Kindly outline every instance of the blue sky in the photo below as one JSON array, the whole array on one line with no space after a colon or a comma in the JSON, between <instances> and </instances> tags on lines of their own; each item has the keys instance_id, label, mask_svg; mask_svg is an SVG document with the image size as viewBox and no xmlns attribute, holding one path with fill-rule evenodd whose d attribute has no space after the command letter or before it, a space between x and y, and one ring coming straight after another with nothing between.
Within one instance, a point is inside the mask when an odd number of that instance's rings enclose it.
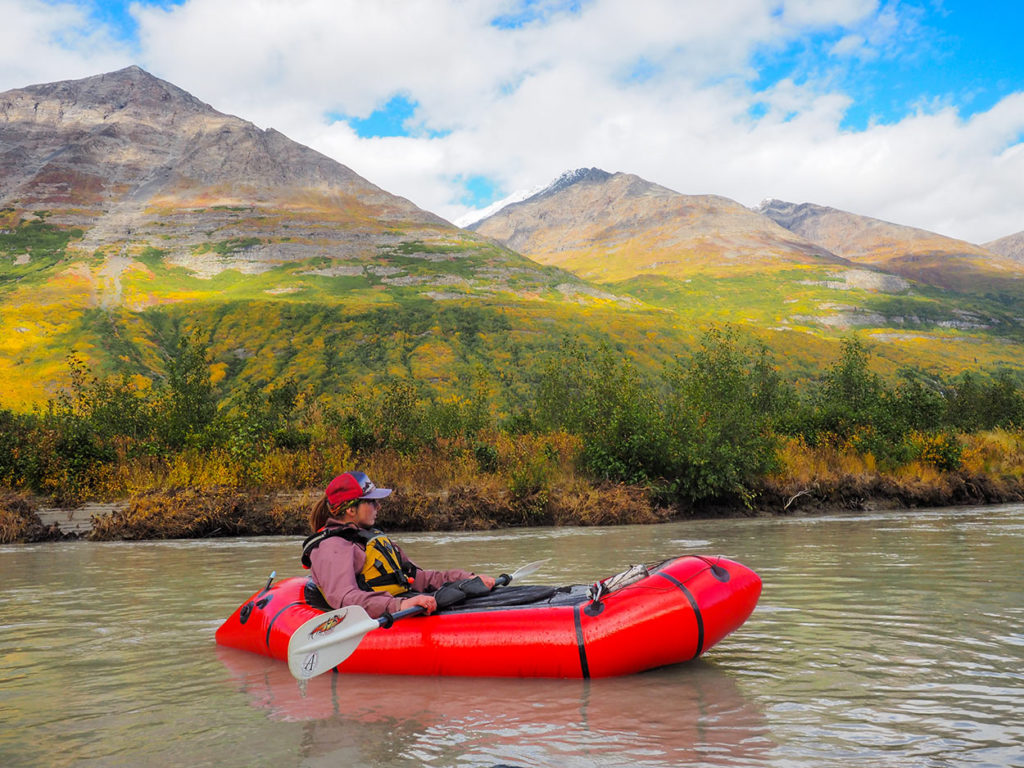
<instances>
[{"instance_id":1,"label":"blue sky","mask_svg":"<svg viewBox=\"0 0 1024 768\"><path fill-rule=\"evenodd\" d=\"M319 149L387 189L453 220L578 165L632 172L682 192L723 194L750 206L767 197L817 202L981 241L1024 229L1024 202L1019 180L1024 175L1024 55L1019 53L1024 4L926 0L472 0L0 0L0 15L13 27L0 51L0 89L94 74L135 63L218 107Z\"/></svg>"},{"instance_id":2,"label":"blue sky","mask_svg":"<svg viewBox=\"0 0 1024 768\"><path fill-rule=\"evenodd\" d=\"M837 86L854 101L847 113L843 127L862 130L872 121L895 123L915 110L941 104L955 105L963 118L992 108L1000 99L1024 87L1024 56L1021 52L1021 32L1024 28L1024 3L966 2L962 0L943 0L939 2L905 3L900 5L905 15L898 40L882 45L876 57L865 60L853 59L845 66L835 66L835 58L827 53L844 35L833 30L798 41L780 53L758 57L759 82L771 82L773 78L793 73L803 76L831 71Z\"/></svg>"}]
</instances>

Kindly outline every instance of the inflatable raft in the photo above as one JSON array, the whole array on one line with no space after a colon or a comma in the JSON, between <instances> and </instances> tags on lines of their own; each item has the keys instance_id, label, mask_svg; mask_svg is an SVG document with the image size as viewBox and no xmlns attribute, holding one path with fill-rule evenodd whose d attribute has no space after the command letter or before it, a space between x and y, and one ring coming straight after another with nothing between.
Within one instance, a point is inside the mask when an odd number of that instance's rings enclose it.
<instances>
[{"instance_id":1,"label":"inflatable raft","mask_svg":"<svg viewBox=\"0 0 1024 768\"><path fill-rule=\"evenodd\" d=\"M694 659L736 629L750 616L761 593L761 579L747 567L722 557L683 556L648 566L636 566L594 584L565 587L505 586L427 616L410 617L366 635L352 654L336 667L336 672L458 676L592 678L622 675ZM287 661L290 637L301 625L329 609L309 578L296 577L270 583L240 606L216 631L217 643Z\"/></svg>"}]
</instances>

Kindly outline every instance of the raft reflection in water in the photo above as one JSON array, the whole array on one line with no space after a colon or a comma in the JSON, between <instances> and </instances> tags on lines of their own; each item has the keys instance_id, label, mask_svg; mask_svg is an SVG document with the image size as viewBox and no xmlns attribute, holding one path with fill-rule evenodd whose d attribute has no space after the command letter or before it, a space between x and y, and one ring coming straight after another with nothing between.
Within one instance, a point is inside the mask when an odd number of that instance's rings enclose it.
<instances>
[{"instance_id":1,"label":"raft reflection in water","mask_svg":"<svg viewBox=\"0 0 1024 768\"><path fill-rule=\"evenodd\" d=\"M473 755L475 765L534 763L557 754L560 766L589 765L588 761L602 756L624 765L676 766L718 755L738 764L760 764L772 746L765 716L744 698L733 678L704 660L625 677L586 681L514 678L406 677L325 674L306 682L305 694L285 666L274 660L227 648L218 648L218 654L234 681L253 706L266 710L273 721L305 722L301 750L304 758L330 756L341 764L405 765L413 757L424 765L443 764L454 755Z\"/></svg>"}]
</instances>

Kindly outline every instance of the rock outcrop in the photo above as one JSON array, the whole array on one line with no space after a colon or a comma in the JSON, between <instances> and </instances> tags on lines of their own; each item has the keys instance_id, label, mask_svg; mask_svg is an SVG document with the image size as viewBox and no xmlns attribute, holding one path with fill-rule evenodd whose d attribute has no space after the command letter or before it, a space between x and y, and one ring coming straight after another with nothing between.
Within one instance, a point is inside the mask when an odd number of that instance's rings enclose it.
<instances>
[{"instance_id":1,"label":"rock outcrop","mask_svg":"<svg viewBox=\"0 0 1024 768\"><path fill-rule=\"evenodd\" d=\"M983 247L993 252L1020 262L1024 263L1024 231L1023 231L983 244Z\"/></svg>"}]
</instances>

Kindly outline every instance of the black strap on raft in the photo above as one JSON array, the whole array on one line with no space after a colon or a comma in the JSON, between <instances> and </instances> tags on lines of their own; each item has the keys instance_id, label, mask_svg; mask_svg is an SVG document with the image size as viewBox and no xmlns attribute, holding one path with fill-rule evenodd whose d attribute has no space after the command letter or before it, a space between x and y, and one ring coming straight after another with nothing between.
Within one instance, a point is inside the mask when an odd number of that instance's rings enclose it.
<instances>
[{"instance_id":1,"label":"black strap on raft","mask_svg":"<svg viewBox=\"0 0 1024 768\"><path fill-rule=\"evenodd\" d=\"M273 596L267 594L276 576L276 571L272 571L263 590L254 599L249 601L241 608L240 612L239 623L244 625L248 620L254 608L263 609L271 600Z\"/></svg>"}]
</instances>

